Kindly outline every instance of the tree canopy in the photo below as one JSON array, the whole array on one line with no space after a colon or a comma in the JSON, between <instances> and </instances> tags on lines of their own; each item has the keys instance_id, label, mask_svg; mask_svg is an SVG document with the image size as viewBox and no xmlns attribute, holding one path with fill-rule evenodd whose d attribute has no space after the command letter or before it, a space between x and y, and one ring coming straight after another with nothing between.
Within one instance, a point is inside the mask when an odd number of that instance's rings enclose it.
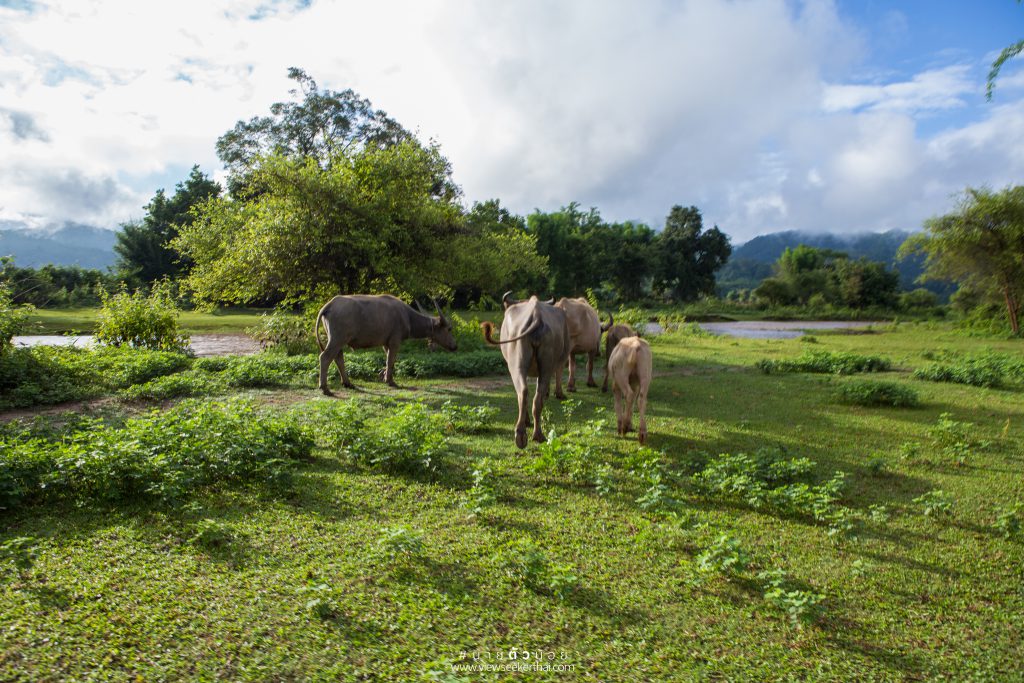
<instances>
[{"instance_id":1,"label":"tree canopy","mask_svg":"<svg viewBox=\"0 0 1024 683\"><path fill-rule=\"evenodd\" d=\"M1021 311L1024 300L1024 186L1015 186L999 191L968 188L962 196L956 209L951 213L930 219L925 224L925 232L912 235L900 249L901 255L924 254L926 258L923 279L944 279L959 283L961 296L966 295L983 305L998 306L1004 310L1012 333L1019 336Z\"/></svg>"},{"instance_id":2,"label":"tree canopy","mask_svg":"<svg viewBox=\"0 0 1024 683\"><path fill-rule=\"evenodd\" d=\"M886 267L883 263L862 258L852 260L843 252L800 244L796 247L786 249L776 262L774 276L764 279L754 292L755 296L771 303L781 305L806 304L816 301L858 309L874 306L890 307L896 304L899 291L899 273Z\"/></svg>"},{"instance_id":3,"label":"tree canopy","mask_svg":"<svg viewBox=\"0 0 1024 683\"><path fill-rule=\"evenodd\" d=\"M684 207L677 205L670 210L663 232L658 236L657 245L658 256L655 268L654 286L656 290L670 295L674 300L682 302L695 300L702 295L713 294L715 289L715 274L727 261L732 251L728 236L721 232L717 226L705 231L700 210L696 206Z\"/></svg>"},{"instance_id":4,"label":"tree canopy","mask_svg":"<svg viewBox=\"0 0 1024 683\"><path fill-rule=\"evenodd\" d=\"M176 237L181 227L192 221L191 211L193 207L221 193L221 187L200 171L199 167L195 164L186 180L178 183L172 196L168 197L163 189L158 189L154 197L145 207L145 214L142 220L123 224L114 248L119 258L117 266L122 275L147 284L166 277L174 278L188 270L190 262L181 260L178 253L169 247L169 242Z\"/></svg>"}]
</instances>

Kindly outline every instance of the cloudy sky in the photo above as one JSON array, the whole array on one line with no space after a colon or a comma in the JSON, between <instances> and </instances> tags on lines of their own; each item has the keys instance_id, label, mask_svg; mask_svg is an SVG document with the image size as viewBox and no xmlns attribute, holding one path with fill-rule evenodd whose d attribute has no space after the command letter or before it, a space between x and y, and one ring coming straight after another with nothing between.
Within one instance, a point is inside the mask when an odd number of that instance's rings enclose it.
<instances>
[{"instance_id":1,"label":"cloudy sky","mask_svg":"<svg viewBox=\"0 0 1024 683\"><path fill-rule=\"evenodd\" d=\"M555 210L573 201L597 208L607 220L639 220L659 228L672 204L696 205L738 243L763 233L786 229L850 232L919 228L925 218L949 210L955 194L969 185L1000 187L1024 182L1024 59L1006 65L991 104L984 100L984 79L996 53L1024 36L1024 7L1013 0L805 0L380 0L372 3L317 0L179 0L175 2L0 0L0 219L44 226L71 220L109 228L138 217L157 188L173 189L194 164L220 179L214 141L238 120L266 114L271 103L288 98L287 67L303 67L324 89L352 88L425 140L435 139L451 162L467 203L496 197L518 214Z\"/></svg>"}]
</instances>

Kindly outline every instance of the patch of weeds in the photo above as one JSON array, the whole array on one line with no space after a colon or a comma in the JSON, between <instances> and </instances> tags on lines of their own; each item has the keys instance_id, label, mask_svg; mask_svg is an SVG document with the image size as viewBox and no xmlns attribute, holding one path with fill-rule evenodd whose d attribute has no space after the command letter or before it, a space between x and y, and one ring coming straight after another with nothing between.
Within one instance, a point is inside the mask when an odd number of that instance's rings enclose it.
<instances>
[{"instance_id":1,"label":"patch of weeds","mask_svg":"<svg viewBox=\"0 0 1024 683\"><path fill-rule=\"evenodd\" d=\"M142 400L157 401L183 397L193 397L214 394L224 391L226 387L216 376L201 372L190 371L181 373L158 377L144 383L133 385L117 393L120 398L127 400Z\"/></svg>"},{"instance_id":2,"label":"patch of weeds","mask_svg":"<svg viewBox=\"0 0 1024 683\"><path fill-rule=\"evenodd\" d=\"M801 628L813 622L820 616L825 596L820 593L791 586L791 579L782 569L777 569L760 573L757 578L763 582L764 598L769 604L786 614L793 626Z\"/></svg>"},{"instance_id":3,"label":"patch of weeds","mask_svg":"<svg viewBox=\"0 0 1024 683\"><path fill-rule=\"evenodd\" d=\"M935 426L931 427L928 432L937 451L949 462L959 467L965 466L974 448L983 449L990 445L985 441L979 441L973 437L972 432L974 427L973 423L956 421L950 413L942 413Z\"/></svg>"},{"instance_id":4,"label":"patch of weeds","mask_svg":"<svg viewBox=\"0 0 1024 683\"><path fill-rule=\"evenodd\" d=\"M751 563L750 555L743 547L739 540L728 534L720 534L713 543L702 552L696 556L691 564L692 573L688 583L696 586L702 584L704 580L714 575L723 576L728 580L740 577L747 569Z\"/></svg>"},{"instance_id":5,"label":"patch of weeds","mask_svg":"<svg viewBox=\"0 0 1024 683\"><path fill-rule=\"evenodd\" d=\"M360 433L349 433L343 451L354 461L387 471L410 472L434 472L441 466L443 457L448 448L448 441L444 433L442 417L432 413L421 401L398 407L389 414L373 422L366 422Z\"/></svg>"},{"instance_id":6,"label":"patch of weeds","mask_svg":"<svg viewBox=\"0 0 1024 683\"><path fill-rule=\"evenodd\" d=\"M953 506L955 499L949 494L942 490L932 490L913 499L912 502L920 506L925 515L931 517L947 517L951 515Z\"/></svg>"},{"instance_id":7,"label":"patch of weeds","mask_svg":"<svg viewBox=\"0 0 1024 683\"><path fill-rule=\"evenodd\" d=\"M322 620L330 620L336 618L340 613L340 608L334 597L332 588L325 583L307 585L300 590L307 598L304 604L305 611Z\"/></svg>"},{"instance_id":8,"label":"patch of weeds","mask_svg":"<svg viewBox=\"0 0 1024 683\"><path fill-rule=\"evenodd\" d=\"M794 360L776 360L762 359L756 363L756 367L766 374L796 372L821 373L843 375L866 372L884 372L891 369L891 361L882 357L865 355L848 352L841 352L822 350L806 350Z\"/></svg>"},{"instance_id":9,"label":"patch of weeds","mask_svg":"<svg viewBox=\"0 0 1024 683\"><path fill-rule=\"evenodd\" d=\"M440 406L440 413L446 423L446 427L451 431L470 434L484 431L492 425L499 410L489 404L474 406L459 405L448 399Z\"/></svg>"},{"instance_id":10,"label":"patch of weeds","mask_svg":"<svg viewBox=\"0 0 1024 683\"><path fill-rule=\"evenodd\" d=\"M495 561L500 571L511 580L538 593L551 595L563 600L579 587L579 579L572 565L552 562L546 553L532 541L525 539L519 539L505 544Z\"/></svg>"},{"instance_id":11,"label":"patch of weeds","mask_svg":"<svg viewBox=\"0 0 1024 683\"><path fill-rule=\"evenodd\" d=\"M231 525L214 519L202 518L194 524L193 533L189 540L194 544L208 551L224 551L236 540L236 535Z\"/></svg>"},{"instance_id":12,"label":"patch of weeds","mask_svg":"<svg viewBox=\"0 0 1024 683\"><path fill-rule=\"evenodd\" d=\"M873 565L866 562L862 559L859 558L853 561L850 565L851 574L856 578L860 579L865 577L874 569Z\"/></svg>"},{"instance_id":13,"label":"patch of weeds","mask_svg":"<svg viewBox=\"0 0 1024 683\"><path fill-rule=\"evenodd\" d=\"M889 522L891 518L891 514L886 505L878 504L874 504L869 506L868 511L868 518L873 522L879 524L885 524Z\"/></svg>"},{"instance_id":14,"label":"patch of weeds","mask_svg":"<svg viewBox=\"0 0 1024 683\"><path fill-rule=\"evenodd\" d=\"M866 464L867 468L871 475L877 477L882 475L889 469L889 463L885 456L881 453L876 452L871 455Z\"/></svg>"},{"instance_id":15,"label":"patch of weeds","mask_svg":"<svg viewBox=\"0 0 1024 683\"><path fill-rule=\"evenodd\" d=\"M415 563L421 562L425 557L424 533L405 525L385 528L376 545L376 555L391 566L408 569Z\"/></svg>"},{"instance_id":16,"label":"patch of weeds","mask_svg":"<svg viewBox=\"0 0 1024 683\"><path fill-rule=\"evenodd\" d=\"M473 485L469 490L462 505L474 515L480 515L484 508L491 506L496 500L493 465L487 457L477 462L472 472Z\"/></svg>"},{"instance_id":17,"label":"patch of weeds","mask_svg":"<svg viewBox=\"0 0 1024 683\"><path fill-rule=\"evenodd\" d=\"M1019 535L1022 527L1018 508L1000 510L997 514L993 527L998 534L1005 539L1009 540Z\"/></svg>"},{"instance_id":18,"label":"patch of weeds","mask_svg":"<svg viewBox=\"0 0 1024 683\"><path fill-rule=\"evenodd\" d=\"M528 472L539 474L552 474L558 476L566 476L577 482L584 482L592 480L594 467L597 460L597 454L592 444L573 440L566 436L560 436L552 429L548 434L546 442L539 444L537 456L525 466Z\"/></svg>"},{"instance_id":19,"label":"patch of weeds","mask_svg":"<svg viewBox=\"0 0 1024 683\"><path fill-rule=\"evenodd\" d=\"M913 374L913 378L937 382L953 383L981 387L998 387L1003 385L1005 371L1001 364L990 358L968 358L957 359L953 362L935 363L923 368L916 369Z\"/></svg>"},{"instance_id":20,"label":"patch of weeds","mask_svg":"<svg viewBox=\"0 0 1024 683\"><path fill-rule=\"evenodd\" d=\"M594 474L593 484L598 495L604 497L612 495L615 490L615 483L614 472L612 466L606 463L597 467Z\"/></svg>"},{"instance_id":21,"label":"patch of weeds","mask_svg":"<svg viewBox=\"0 0 1024 683\"><path fill-rule=\"evenodd\" d=\"M920 405L919 395L913 388L894 382L867 380L843 382L834 391L834 400L842 404L869 407L883 406L888 407L916 407Z\"/></svg>"}]
</instances>

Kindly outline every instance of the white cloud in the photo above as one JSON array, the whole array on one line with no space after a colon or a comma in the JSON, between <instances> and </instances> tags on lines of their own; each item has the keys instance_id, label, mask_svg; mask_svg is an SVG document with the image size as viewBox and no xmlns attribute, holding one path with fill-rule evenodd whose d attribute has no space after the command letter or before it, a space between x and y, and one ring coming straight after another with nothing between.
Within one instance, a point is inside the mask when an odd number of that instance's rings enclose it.
<instances>
[{"instance_id":1,"label":"white cloud","mask_svg":"<svg viewBox=\"0 0 1024 683\"><path fill-rule=\"evenodd\" d=\"M0 168L0 218L29 216L88 221L111 227L138 214L158 186L172 187L194 162L218 176L215 140L239 120L266 114L271 103L288 97L287 67L299 65L327 89L352 88L421 136L438 139L470 201L498 197L514 211L551 210L575 200L612 220L641 219L657 226L675 203L701 206L706 218L741 240L764 231L794 227L848 230L916 226L965 184L1011 182L1024 155L1024 136L1017 136L1019 72L1007 72L996 95L1004 102L928 138L921 133L917 118L970 110L970 98L982 91L980 66L954 63L899 82L851 83L849 75L868 50L862 30L843 22L830 0L772 0L676 2L668 0L481 3L467 0L360 3L184 0L170 4L107 0L95 3L36 3L34 12L0 9L0 141L6 157ZM906 31L906 17L893 13L890 34Z\"/></svg>"}]
</instances>

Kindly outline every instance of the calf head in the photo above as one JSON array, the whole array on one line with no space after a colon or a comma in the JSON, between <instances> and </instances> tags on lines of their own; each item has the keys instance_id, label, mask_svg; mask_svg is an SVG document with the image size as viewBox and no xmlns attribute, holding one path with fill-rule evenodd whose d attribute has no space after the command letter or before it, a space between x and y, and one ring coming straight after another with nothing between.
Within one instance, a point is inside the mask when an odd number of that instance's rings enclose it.
<instances>
[{"instance_id":1,"label":"calf head","mask_svg":"<svg viewBox=\"0 0 1024 683\"><path fill-rule=\"evenodd\" d=\"M455 351L457 348L457 342L452 332L452 327L450 321L444 316L435 299L434 303L438 314L438 318L432 320L432 325L429 337L430 343L439 345L449 351Z\"/></svg>"}]
</instances>

